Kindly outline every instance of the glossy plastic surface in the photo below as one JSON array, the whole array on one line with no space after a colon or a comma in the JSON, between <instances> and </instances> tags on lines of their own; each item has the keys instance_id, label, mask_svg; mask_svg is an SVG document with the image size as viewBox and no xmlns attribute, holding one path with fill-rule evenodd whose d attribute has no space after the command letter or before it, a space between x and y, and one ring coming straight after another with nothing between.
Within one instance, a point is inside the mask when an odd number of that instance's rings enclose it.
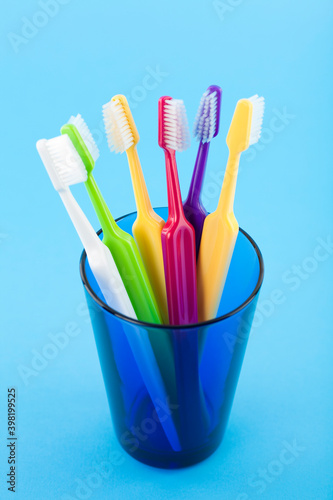
<instances>
[{"instance_id":1,"label":"glossy plastic surface","mask_svg":"<svg viewBox=\"0 0 333 500\"><path fill-rule=\"evenodd\" d=\"M209 150L210 142L204 142L200 141L197 155L192 177L188 195L183 205L185 215L187 219L191 224L195 230L196 246L196 255L198 256L202 232L205 219L207 215L207 212L201 202L200 196L202 188L205 173ZM217 86L213 85L208 88L206 92L212 93L215 92L217 96L215 131L213 138L218 134L220 119L220 112L222 97L222 89ZM202 116L208 117L210 110L205 107L201 110Z\"/></svg>"},{"instance_id":2,"label":"glossy plastic surface","mask_svg":"<svg viewBox=\"0 0 333 500\"><path fill-rule=\"evenodd\" d=\"M101 303L101 295L84 254L81 260L81 276L83 280L112 417L115 432L122 447L137 460L156 467L173 468L185 467L205 459L219 446L225 431L235 393L263 275L263 264L260 252L251 238L240 229L217 318L213 321L195 325L174 327L147 324L129 320ZM133 340L140 341L140 335L144 342L154 339L157 345L160 341L174 346L178 338L178 343L173 351L173 362L163 367L163 353L154 352L163 382L154 394L150 390L149 378L155 373L146 361L146 370L142 372L142 363L136 358ZM136 217L135 212L118 221L119 226L129 232ZM201 345L201 355L192 350L193 345ZM166 217L167 209L156 209L159 215ZM203 397L205 405L198 408L198 403ZM179 440L179 451L175 450ZM186 401L183 395L186 388Z\"/></svg>"},{"instance_id":3,"label":"glossy plastic surface","mask_svg":"<svg viewBox=\"0 0 333 500\"><path fill-rule=\"evenodd\" d=\"M156 299L138 248L133 237L120 229L115 222L113 217L97 185L92 172L95 164L87 145L75 126L71 124L65 124L61 130L62 135L67 134L70 138L78 152L86 168L88 175L85 185L103 229L103 243L107 246L111 253L120 274L122 281L130 300L136 315L141 321L149 321L158 323L162 322L161 316Z\"/></svg>"},{"instance_id":4,"label":"glossy plastic surface","mask_svg":"<svg viewBox=\"0 0 333 500\"><path fill-rule=\"evenodd\" d=\"M140 137L127 100L124 95L118 94L112 98L110 102L103 106L104 121L110 150L119 153L126 153L128 161L136 204L137 218L133 226L133 235L141 256L151 286L164 324L168 324L168 311L161 240L161 232L165 223L153 210L151 204L137 149Z\"/></svg>"},{"instance_id":5,"label":"glossy plastic surface","mask_svg":"<svg viewBox=\"0 0 333 500\"><path fill-rule=\"evenodd\" d=\"M188 196L183 205L184 211L186 218L191 224L195 230L196 248L196 255L198 256L204 222L208 213L202 204L200 196L208 155L210 144L209 142L205 143L200 143L197 155L190 188Z\"/></svg>"},{"instance_id":6,"label":"glossy plastic surface","mask_svg":"<svg viewBox=\"0 0 333 500\"><path fill-rule=\"evenodd\" d=\"M99 189L92 175L89 175L85 184L99 220L103 228L103 242L109 249L114 259L135 312L138 318L143 321L148 321L156 323L162 322L157 303L150 282L137 246L132 235L118 227L110 211L107 206Z\"/></svg>"},{"instance_id":7,"label":"glossy plastic surface","mask_svg":"<svg viewBox=\"0 0 333 500\"><path fill-rule=\"evenodd\" d=\"M206 321L216 316L229 268L239 230L239 226L234 214L233 209L236 187L238 170L241 152L249 146L253 105L249 100L243 99L238 102L232 119L227 138L227 144L229 148L229 155L217 209L206 217L203 227L197 265L199 316L199 321Z\"/></svg>"},{"instance_id":8,"label":"glossy plastic surface","mask_svg":"<svg viewBox=\"0 0 333 500\"><path fill-rule=\"evenodd\" d=\"M127 155L136 202L137 214L137 218L133 225L133 234L141 256L146 271L155 296L164 325L169 323L163 259L161 237L161 233L165 223L163 219L156 214L151 205L143 173L137 151L136 146L133 146L126 151Z\"/></svg>"},{"instance_id":9,"label":"glossy plastic surface","mask_svg":"<svg viewBox=\"0 0 333 500\"><path fill-rule=\"evenodd\" d=\"M175 150L169 148L167 138L176 132L169 132L170 128L177 129L176 135L180 133L176 127L181 127L175 118L165 115L165 102L171 100L171 97L165 96L159 99L158 107L159 115L159 133L158 140L160 147L164 149L165 158L169 212L166 223L162 230L161 237L167 298L169 318L170 325L179 325L197 323L198 319L197 292L195 234L194 229L185 216L183 208L176 161ZM182 142L181 137L177 137L178 143Z\"/></svg>"},{"instance_id":10,"label":"glossy plastic surface","mask_svg":"<svg viewBox=\"0 0 333 500\"><path fill-rule=\"evenodd\" d=\"M183 211L177 169L175 161L175 152L170 153L166 151L166 163L169 212L166 223L162 230L161 236L164 266L169 318L170 325L180 325L193 323L197 323L198 319L197 292L196 264L195 233L193 228L186 219Z\"/></svg>"}]
</instances>

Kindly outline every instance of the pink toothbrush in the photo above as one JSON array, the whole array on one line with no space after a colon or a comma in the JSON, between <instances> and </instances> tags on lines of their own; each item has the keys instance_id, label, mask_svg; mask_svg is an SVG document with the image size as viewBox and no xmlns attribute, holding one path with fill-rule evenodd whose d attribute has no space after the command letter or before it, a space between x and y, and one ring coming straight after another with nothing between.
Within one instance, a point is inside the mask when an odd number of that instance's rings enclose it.
<instances>
[{"instance_id":1,"label":"pink toothbrush","mask_svg":"<svg viewBox=\"0 0 333 500\"><path fill-rule=\"evenodd\" d=\"M189 147L190 139L184 101L165 96L159 99L159 129L158 142L160 147L164 149L166 166L169 213L168 219L162 231L162 245L166 284L169 317L170 325L179 325L197 323L198 319L197 298L196 265L195 232L193 227L187 220L184 214L178 176L175 152L185 150Z\"/></svg>"},{"instance_id":2,"label":"pink toothbrush","mask_svg":"<svg viewBox=\"0 0 333 500\"><path fill-rule=\"evenodd\" d=\"M184 325L198 322L196 271L195 232L193 227L186 219L183 209L175 155L175 151L183 151L189 146L190 138L184 104L182 100L177 100L170 97L161 97L159 101L159 146L165 150L169 213L168 219L162 231L162 246L165 274L169 317L170 325ZM186 449L195 442L199 446L208 427L210 421L199 373L198 336L196 328L189 331L174 331L172 335L176 378L177 382L178 401L181 406L179 418L180 431L179 436L182 447Z\"/></svg>"}]
</instances>

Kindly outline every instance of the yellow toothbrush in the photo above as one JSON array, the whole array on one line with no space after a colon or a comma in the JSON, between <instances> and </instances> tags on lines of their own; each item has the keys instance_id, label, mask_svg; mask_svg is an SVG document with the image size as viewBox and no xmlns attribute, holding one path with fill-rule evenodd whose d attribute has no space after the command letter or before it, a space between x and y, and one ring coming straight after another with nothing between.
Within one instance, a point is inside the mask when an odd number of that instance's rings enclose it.
<instances>
[{"instance_id":1,"label":"yellow toothbrush","mask_svg":"<svg viewBox=\"0 0 333 500\"><path fill-rule=\"evenodd\" d=\"M165 223L163 219L156 214L152 207L149 197L136 146L139 141L139 135L126 98L122 95L115 95L110 102L103 106L104 121L110 149L117 153L126 151L133 185L137 209L137 217L133 225L133 234L137 244L159 307L162 318L164 324L168 324L168 312L163 260L161 237L161 233Z\"/></svg>"},{"instance_id":2,"label":"yellow toothbrush","mask_svg":"<svg viewBox=\"0 0 333 500\"><path fill-rule=\"evenodd\" d=\"M241 153L260 139L264 108L264 98L256 96L238 101L226 140L229 151L229 156L218 205L216 211L207 216L204 223L197 265L198 297L198 313L200 322L209 320L215 317L217 313L230 263L237 237L239 228L233 209L239 162Z\"/></svg>"}]
</instances>

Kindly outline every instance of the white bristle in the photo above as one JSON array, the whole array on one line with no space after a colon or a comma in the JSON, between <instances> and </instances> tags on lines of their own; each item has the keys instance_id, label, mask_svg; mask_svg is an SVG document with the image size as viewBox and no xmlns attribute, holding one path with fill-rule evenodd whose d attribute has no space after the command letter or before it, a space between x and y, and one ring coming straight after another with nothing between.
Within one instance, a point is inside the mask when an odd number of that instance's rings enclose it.
<instances>
[{"instance_id":1,"label":"white bristle","mask_svg":"<svg viewBox=\"0 0 333 500\"><path fill-rule=\"evenodd\" d=\"M198 141L202 141L203 143L210 142L214 136L216 132L217 118L217 92L215 91L210 94L207 90L203 95L201 99L195 120L194 125L194 136Z\"/></svg>"},{"instance_id":2,"label":"white bristle","mask_svg":"<svg viewBox=\"0 0 333 500\"><path fill-rule=\"evenodd\" d=\"M49 140L38 141L37 148L56 190L66 189L70 185L71 185L87 181L87 172L81 158L68 135L65 134Z\"/></svg>"},{"instance_id":3,"label":"white bristle","mask_svg":"<svg viewBox=\"0 0 333 500\"><path fill-rule=\"evenodd\" d=\"M72 116L67 123L74 125L77 129L88 149L95 163L98 158L100 154L99 150L95 141L86 123L79 113L76 117Z\"/></svg>"},{"instance_id":4,"label":"white bristle","mask_svg":"<svg viewBox=\"0 0 333 500\"><path fill-rule=\"evenodd\" d=\"M164 138L167 147L176 151L185 151L190 145L190 136L185 106L183 101L179 99L171 99L165 101L164 110Z\"/></svg>"},{"instance_id":5,"label":"white bristle","mask_svg":"<svg viewBox=\"0 0 333 500\"><path fill-rule=\"evenodd\" d=\"M131 147L134 143L134 139L133 134L122 105L118 99L114 101L111 101L103 106L104 123L109 147L111 151L115 151L117 153L122 153Z\"/></svg>"},{"instance_id":6,"label":"white bristle","mask_svg":"<svg viewBox=\"0 0 333 500\"><path fill-rule=\"evenodd\" d=\"M262 125L263 121L264 110L265 104L264 97L260 97L256 95L248 99L253 105L253 109L250 136L249 145L252 145L258 142L261 136Z\"/></svg>"}]
</instances>

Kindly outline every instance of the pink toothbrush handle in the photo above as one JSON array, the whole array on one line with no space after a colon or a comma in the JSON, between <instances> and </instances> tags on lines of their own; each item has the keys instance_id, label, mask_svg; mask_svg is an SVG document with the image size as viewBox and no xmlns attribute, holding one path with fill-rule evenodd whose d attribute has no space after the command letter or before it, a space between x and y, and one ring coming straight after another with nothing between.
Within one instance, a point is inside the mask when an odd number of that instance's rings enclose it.
<instances>
[{"instance_id":1,"label":"pink toothbrush handle","mask_svg":"<svg viewBox=\"0 0 333 500\"><path fill-rule=\"evenodd\" d=\"M164 264L167 296L170 324L175 325L198 323L197 292L195 232L193 226L186 220L182 205L177 169L175 158L175 152L171 150L165 150L169 208L169 217L162 231L162 245Z\"/></svg>"}]
</instances>

